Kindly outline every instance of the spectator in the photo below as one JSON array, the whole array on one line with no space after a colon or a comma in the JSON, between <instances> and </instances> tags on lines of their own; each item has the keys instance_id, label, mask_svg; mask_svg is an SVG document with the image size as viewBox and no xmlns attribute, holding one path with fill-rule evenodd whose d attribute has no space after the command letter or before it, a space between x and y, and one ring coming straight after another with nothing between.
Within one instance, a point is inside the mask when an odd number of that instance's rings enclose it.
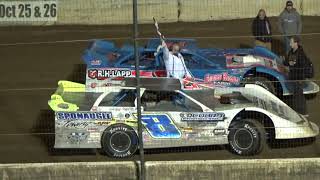
<instances>
[{"instance_id":1,"label":"spectator","mask_svg":"<svg viewBox=\"0 0 320 180\"><path fill-rule=\"evenodd\" d=\"M302 28L302 23L300 14L297 12L295 8L293 8L293 2L290 0L286 2L286 7L282 12L279 17L279 29L282 35L283 33L284 37L284 45L286 53L288 53L290 50L290 42L289 37L294 35L298 35L301 34Z\"/></svg>"},{"instance_id":2,"label":"spectator","mask_svg":"<svg viewBox=\"0 0 320 180\"><path fill-rule=\"evenodd\" d=\"M257 16L256 17L253 21L252 26L252 32L254 37L255 35L255 45L258 46L263 46L271 50L271 43L272 39L271 35L272 35L271 29L271 25L268 18L267 19L266 13L264 9L260 9Z\"/></svg>"},{"instance_id":3,"label":"spectator","mask_svg":"<svg viewBox=\"0 0 320 180\"><path fill-rule=\"evenodd\" d=\"M299 44L300 40L298 36L294 36L290 38L290 45L291 49L288 54L287 58L284 64L289 67L289 79L290 87L292 87L293 93L293 98L294 98L291 104L292 108L298 112L299 113L305 115L307 114L306 106L306 102L305 98L303 94L303 80L305 80L305 73L306 65L309 64L309 60L305 54L303 49L301 45Z\"/></svg>"},{"instance_id":4,"label":"spectator","mask_svg":"<svg viewBox=\"0 0 320 180\"><path fill-rule=\"evenodd\" d=\"M162 40L163 54L163 58L165 63L167 74L168 77L172 77L177 78L181 80L184 78L189 77L191 77L191 75L185 64L183 56L180 53L180 46L176 43L175 42L172 46L172 51L170 52L164 40Z\"/></svg>"}]
</instances>

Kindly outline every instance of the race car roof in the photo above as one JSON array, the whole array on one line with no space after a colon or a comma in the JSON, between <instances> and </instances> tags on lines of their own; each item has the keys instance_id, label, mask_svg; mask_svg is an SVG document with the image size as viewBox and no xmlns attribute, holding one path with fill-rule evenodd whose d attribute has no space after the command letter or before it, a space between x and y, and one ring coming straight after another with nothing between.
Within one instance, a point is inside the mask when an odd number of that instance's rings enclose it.
<instances>
[{"instance_id":1,"label":"race car roof","mask_svg":"<svg viewBox=\"0 0 320 180\"><path fill-rule=\"evenodd\" d=\"M140 78L140 86L141 88L145 88L149 90L170 91L179 90L181 90L181 84L179 79L173 78L152 78L142 77L144 78ZM129 87L136 87L137 85L137 79L134 77L129 77L124 79L124 86Z\"/></svg>"}]
</instances>

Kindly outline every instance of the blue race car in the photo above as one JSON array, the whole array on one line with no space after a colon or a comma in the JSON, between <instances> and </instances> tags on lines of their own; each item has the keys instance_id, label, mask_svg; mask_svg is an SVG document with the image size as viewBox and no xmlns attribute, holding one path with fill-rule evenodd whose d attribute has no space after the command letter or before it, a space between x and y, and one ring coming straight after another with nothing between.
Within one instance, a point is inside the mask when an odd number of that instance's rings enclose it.
<instances>
[{"instance_id":1,"label":"blue race car","mask_svg":"<svg viewBox=\"0 0 320 180\"><path fill-rule=\"evenodd\" d=\"M208 48L199 48L194 39L167 39L166 42L169 48L174 43L179 43L186 65L193 77L191 85L184 86L188 89L207 87L233 87L242 86L245 84L257 84L265 88L271 92L279 96L292 94L292 88L287 81L288 77L287 73L287 69L283 64L282 59L274 53L263 47L257 47L250 49L230 49ZM113 42L102 40L96 40L86 49L82 57L87 65L86 87L91 88L121 84L121 80L125 77L135 76L135 61L133 47L129 45L125 45L120 48L116 48ZM140 67L140 75L144 77L166 77L166 72L161 50L159 52L160 39L152 39L147 42L146 47L139 47ZM304 94L315 94L319 92L319 85L309 80L304 82Z\"/></svg>"}]
</instances>

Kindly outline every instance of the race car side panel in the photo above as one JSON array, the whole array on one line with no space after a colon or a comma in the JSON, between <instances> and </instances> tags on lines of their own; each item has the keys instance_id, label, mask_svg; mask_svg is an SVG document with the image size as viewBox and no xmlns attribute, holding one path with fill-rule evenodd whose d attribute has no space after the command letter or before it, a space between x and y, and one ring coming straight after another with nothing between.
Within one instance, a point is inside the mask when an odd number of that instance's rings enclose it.
<instances>
[{"instance_id":1,"label":"race car side panel","mask_svg":"<svg viewBox=\"0 0 320 180\"><path fill-rule=\"evenodd\" d=\"M146 149L153 148L159 148L203 145L226 144L228 143L227 135L228 133L228 126L236 114L242 110L240 109L224 111L222 112L202 112L198 113L180 112L143 112L142 119L144 125L143 132L144 146ZM128 120L117 120L108 112L56 112L55 128L56 132L55 137L55 148L101 148L101 137L106 128L115 123L125 123L133 127L136 132L137 126L137 121L133 112ZM115 117L120 118L119 112Z\"/></svg>"},{"instance_id":2,"label":"race car side panel","mask_svg":"<svg viewBox=\"0 0 320 180\"><path fill-rule=\"evenodd\" d=\"M55 143L54 147L57 148L101 148L101 138L102 134L109 124L114 123L111 112L81 112L55 112Z\"/></svg>"},{"instance_id":3,"label":"race car side panel","mask_svg":"<svg viewBox=\"0 0 320 180\"><path fill-rule=\"evenodd\" d=\"M146 129L149 136L144 136L144 146L146 149L153 148L163 148L172 147L191 146L206 145L223 144L227 144L227 132L225 126L226 122L228 118L224 113L214 112L209 112L207 113L203 112L199 113L179 112L148 112L147 114L143 113L142 119ZM214 116L217 118L209 118L204 116ZM204 117L199 119L199 115ZM223 118L219 115L223 114Z\"/></svg>"}]
</instances>

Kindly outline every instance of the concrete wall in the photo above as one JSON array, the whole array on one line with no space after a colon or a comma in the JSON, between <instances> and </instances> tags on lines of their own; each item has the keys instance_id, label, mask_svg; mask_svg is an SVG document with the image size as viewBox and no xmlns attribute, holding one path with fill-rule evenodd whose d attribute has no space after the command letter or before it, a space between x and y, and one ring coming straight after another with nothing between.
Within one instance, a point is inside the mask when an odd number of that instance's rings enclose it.
<instances>
[{"instance_id":1,"label":"concrete wall","mask_svg":"<svg viewBox=\"0 0 320 180\"><path fill-rule=\"evenodd\" d=\"M253 180L263 179L282 180L313 180L320 179L320 158L314 158L312 159L276 159L266 160L262 159L256 160L222 160L200 161L151 161L146 163L146 180L168 180L170 179L179 180L217 179L222 180L236 179ZM54 180L60 179L77 180L106 180L123 179L128 180L133 179L137 179L137 164L130 161L124 161L122 162L95 162L63 163L9 164L4 164L0 165L0 177L4 180L26 179L35 180L39 179L43 180L47 179Z\"/></svg>"},{"instance_id":2,"label":"concrete wall","mask_svg":"<svg viewBox=\"0 0 320 180\"><path fill-rule=\"evenodd\" d=\"M320 159L292 159L252 160L234 160L196 161L180 161L176 162L172 161L168 162L147 162L147 180L165 180L169 179L182 180L187 179L191 180L206 179L228 180L232 179L255 180L304 180L311 179L313 180L320 179Z\"/></svg>"},{"instance_id":3,"label":"concrete wall","mask_svg":"<svg viewBox=\"0 0 320 180\"><path fill-rule=\"evenodd\" d=\"M137 179L137 174L136 167L134 162L114 162L110 163L98 162L79 162L77 163L50 163L18 164L6 164L0 165L0 179L5 180L44 180L48 179L53 180L62 180L60 179L69 180L118 180L122 179L127 180Z\"/></svg>"}]
</instances>

